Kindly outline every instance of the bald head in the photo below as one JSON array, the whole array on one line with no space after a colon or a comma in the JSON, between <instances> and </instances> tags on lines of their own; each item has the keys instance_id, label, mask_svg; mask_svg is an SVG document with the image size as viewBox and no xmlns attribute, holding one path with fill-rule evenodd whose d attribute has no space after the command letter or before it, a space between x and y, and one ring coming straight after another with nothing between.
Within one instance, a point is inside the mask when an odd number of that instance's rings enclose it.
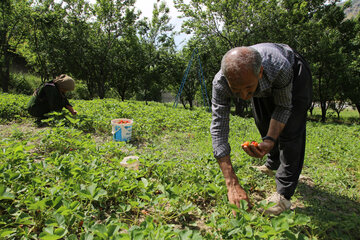
<instances>
[{"instance_id":1,"label":"bald head","mask_svg":"<svg viewBox=\"0 0 360 240\"><path fill-rule=\"evenodd\" d=\"M253 48L249 47L238 47L230 50L223 56L221 64L221 69L227 81L232 92L237 96L245 100L249 99L253 96L255 91L258 84L258 80L262 77L261 57L258 51Z\"/></svg>"},{"instance_id":2,"label":"bald head","mask_svg":"<svg viewBox=\"0 0 360 240\"><path fill-rule=\"evenodd\" d=\"M223 56L221 64L221 69L223 73L228 80L235 80L234 77L237 76L236 81L246 80L245 79L241 79L241 75L245 72L251 71L255 76L259 75L261 66L261 57L259 53L254 48L248 47L237 47L230 50Z\"/></svg>"}]
</instances>

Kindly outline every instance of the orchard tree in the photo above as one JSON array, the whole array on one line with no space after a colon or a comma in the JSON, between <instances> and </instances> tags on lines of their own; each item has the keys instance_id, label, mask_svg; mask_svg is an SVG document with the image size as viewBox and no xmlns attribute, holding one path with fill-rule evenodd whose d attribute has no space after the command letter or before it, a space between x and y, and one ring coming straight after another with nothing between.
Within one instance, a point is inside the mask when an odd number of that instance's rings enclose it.
<instances>
[{"instance_id":1,"label":"orchard tree","mask_svg":"<svg viewBox=\"0 0 360 240\"><path fill-rule=\"evenodd\" d=\"M212 57L205 59L205 64L204 71L206 75L207 82L207 86L211 86L211 82L213 77L220 68L221 57L230 49L239 46L250 45L262 41L270 41L277 36L275 29L279 27L277 22L279 18L280 13L278 1L274 0L266 1L254 0L256 1L240 1L236 0L220 1L206 0L202 1L196 0L192 0L186 5L183 0L175 0L175 5L183 14L186 19L182 27L184 32L189 33L193 33L196 37L196 46L199 46L200 52ZM245 102L236 100L234 101L236 108L236 112L242 114L246 106Z\"/></svg>"},{"instance_id":2,"label":"orchard tree","mask_svg":"<svg viewBox=\"0 0 360 240\"><path fill-rule=\"evenodd\" d=\"M152 19L143 19L139 24L139 30L140 40L144 57L142 65L144 66L142 77L139 80L139 99L147 101L150 100L160 100L161 92L165 88L162 83L167 67L167 58L171 53L175 54L174 40L172 31L174 27L170 24L169 9L165 2L154 3L154 8L152 14Z\"/></svg>"},{"instance_id":3,"label":"orchard tree","mask_svg":"<svg viewBox=\"0 0 360 240\"><path fill-rule=\"evenodd\" d=\"M203 43L195 36L189 40L186 45L181 51L179 55L182 63L175 67L180 71L179 74L180 74L178 78L174 80L173 85L174 86L172 92L178 94L183 81L185 81L182 89L181 95L179 99L185 108L188 102L192 110L194 103L195 100L199 100L206 106L210 104L209 99L211 87L211 81L206 81L206 79L212 79L214 75L219 69L214 69L208 68L207 67L207 64L213 62L213 57L219 57L217 56L212 56L209 52L207 46ZM203 71L206 67L208 71ZM182 66L181 70L178 66Z\"/></svg>"},{"instance_id":4,"label":"orchard tree","mask_svg":"<svg viewBox=\"0 0 360 240\"><path fill-rule=\"evenodd\" d=\"M10 66L12 59L12 57L20 43L24 41L25 34L27 31L27 21L29 18L30 5L30 1L22 0L1 0L0 3L0 78L2 90L7 93L9 89L10 73Z\"/></svg>"},{"instance_id":5,"label":"orchard tree","mask_svg":"<svg viewBox=\"0 0 360 240\"><path fill-rule=\"evenodd\" d=\"M309 62L313 70L315 83L315 94L322 107L324 121L329 101L334 101L334 91L340 91L339 83L340 79L334 73L347 70L343 68L346 62L341 49L342 45L340 28L343 24L344 16L343 10L336 5L337 1L314 0L310 1L300 0L285 1L270 0L240 1L230 0L224 1L202 0L190 0L187 5L181 0L175 0L175 6L181 11L186 19L183 25L183 32L194 33L204 44L209 46L208 51L214 56L222 56L228 49L238 46L255 44L261 42L278 42L285 43L303 54ZM208 65L206 69L219 69L220 59L214 60L212 66ZM240 103L236 105L237 112L241 113L243 105Z\"/></svg>"},{"instance_id":6,"label":"orchard tree","mask_svg":"<svg viewBox=\"0 0 360 240\"><path fill-rule=\"evenodd\" d=\"M93 77L88 79L88 84L93 81L97 90L98 95L101 99L105 97L105 93L110 87L111 79L117 57L117 48L119 39L121 39L129 27L132 27L138 17L134 10L134 6L135 0L97 0L94 6L94 15L96 16L96 20L92 26L92 32L89 39L90 52L89 57L92 57L91 61L92 73Z\"/></svg>"},{"instance_id":7,"label":"orchard tree","mask_svg":"<svg viewBox=\"0 0 360 240\"><path fill-rule=\"evenodd\" d=\"M188 102L189 104L190 109L193 109L193 103L194 105L195 96L201 86L200 85L200 75L199 77L200 66L198 60L199 59L198 50L194 49L184 48L182 52L183 52L183 54L187 56L187 60L186 70L184 67L184 73L182 78L175 82L179 82L178 87L179 91L181 86L182 86L181 96L179 92L177 94L178 99L183 105L185 109ZM178 81L181 80L180 82Z\"/></svg>"},{"instance_id":8,"label":"orchard tree","mask_svg":"<svg viewBox=\"0 0 360 240\"><path fill-rule=\"evenodd\" d=\"M348 77L347 73L349 68L347 53L351 49L347 42L353 38L353 30L345 19L344 9L334 3L326 5L322 10L317 12L312 20L315 31L312 32L313 43L308 47L309 51L308 57L313 67L314 93L314 101L319 102L320 104L322 114L321 121L325 123L326 117L326 113L331 103L335 102L344 101L343 85Z\"/></svg>"},{"instance_id":9,"label":"orchard tree","mask_svg":"<svg viewBox=\"0 0 360 240\"><path fill-rule=\"evenodd\" d=\"M63 33L64 23L65 25L64 18L66 17L66 13L59 2L58 3L53 0L45 0L34 3L30 18L30 25L27 38L27 41L24 46L20 50L21 54L26 58L28 64L33 68L36 73L38 73L43 81L47 81L64 72L64 62L66 57L66 53L62 46L67 46L67 37Z\"/></svg>"},{"instance_id":10,"label":"orchard tree","mask_svg":"<svg viewBox=\"0 0 360 240\"><path fill-rule=\"evenodd\" d=\"M342 84L346 97L350 99L351 103L355 105L359 113L359 118L360 116L360 59L360 13L358 13L357 17L347 21L349 21L348 25L351 25L350 29L354 29L352 31L355 35L353 38L347 41L348 47L346 52L346 56L348 56L348 63L347 61L349 67L347 72L348 76Z\"/></svg>"},{"instance_id":11,"label":"orchard tree","mask_svg":"<svg viewBox=\"0 0 360 240\"><path fill-rule=\"evenodd\" d=\"M142 71L145 67L143 59L144 59L144 53L141 48L141 45L139 41L138 36L136 36L136 29L130 27L118 42L114 50L117 52L117 56L114 60L114 68L112 72L112 81L111 79L112 86L119 94L122 100L128 99L137 92L138 89L137 84L142 76Z\"/></svg>"},{"instance_id":12,"label":"orchard tree","mask_svg":"<svg viewBox=\"0 0 360 240\"><path fill-rule=\"evenodd\" d=\"M94 16L92 13L92 7L88 2L81 0L66 0L64 8L67 14L67 20L63 32L67 37L66 45L63 44L64 56L67 60L63 63L66 65L67 72L72 74L75 78L84 80L91 98L93 98L96 94L96 82L92 79L97 79L94 70L95 61L93 51L93 45L91 44L92 36L96 35L96 32L92 26Z\"/></svg>"}]
</instances>

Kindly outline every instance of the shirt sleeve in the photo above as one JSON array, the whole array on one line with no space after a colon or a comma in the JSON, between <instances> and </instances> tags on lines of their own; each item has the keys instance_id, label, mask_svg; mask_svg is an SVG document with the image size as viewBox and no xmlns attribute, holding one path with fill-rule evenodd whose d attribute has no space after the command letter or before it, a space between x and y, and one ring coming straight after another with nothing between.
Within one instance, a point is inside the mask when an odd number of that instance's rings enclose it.
<instances>
[{"instance_id":1,"label":"shirt sleeve","mask_svg":"<svg viewBox=\"0 0 360 240\"><path fill-rule=\"evenodd\" d=\"M213 82L212 95L212 121L211 125L210 130L212 137L213 153L215 158L220 158L229 155L231 150L228 142L229 128L230 103L230 97L227 92L226 85L226 80L220 78L225 78L220 76L219 72L215 77Z\"/></svg>"},{"instance_id":2,"label":"shirt sleeve","mask_svg":"<svg viewBox=\"0 0 360 240\"><path fill-rule=\"evenodd\" d=\"M292 74L293 76L292 68L286 68L289 70L285 71L283 68L283 70L279 72L278 79L277 77L278 80L274 85L272 90L273 92L274 101L275 107L274 111L272 115L272 119L274 119L282 123L286 124L291 114L292 108Z\"/></svg>"},{"instance_id":3,"label":"shirt sleeve","mask_svg":"<svg viewBox=\"0 0 360 240\"><path fill-rule=\"evenodd\" d=\"M72 108L72 106L66 97L64 97L65 104L65 108L67 106L71 106Z\"/></svg>"}]
</instances>

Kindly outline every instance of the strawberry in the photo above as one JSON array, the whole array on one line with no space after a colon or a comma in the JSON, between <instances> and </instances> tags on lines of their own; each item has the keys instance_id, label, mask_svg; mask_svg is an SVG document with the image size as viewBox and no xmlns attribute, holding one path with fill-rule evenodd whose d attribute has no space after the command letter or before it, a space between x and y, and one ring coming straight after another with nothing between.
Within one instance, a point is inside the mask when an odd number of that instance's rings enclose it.
<instances>
[{"instance_id":1,"label":"strawberry","mask_svg":"<svg viewBox=\"0 0 360 240\"><path fill-rule=\"evenodd\" d=\"M256 141L252 141L251 144L252 145L256 147L258 147L258 143Z\"/></svg>"}]
</instances>

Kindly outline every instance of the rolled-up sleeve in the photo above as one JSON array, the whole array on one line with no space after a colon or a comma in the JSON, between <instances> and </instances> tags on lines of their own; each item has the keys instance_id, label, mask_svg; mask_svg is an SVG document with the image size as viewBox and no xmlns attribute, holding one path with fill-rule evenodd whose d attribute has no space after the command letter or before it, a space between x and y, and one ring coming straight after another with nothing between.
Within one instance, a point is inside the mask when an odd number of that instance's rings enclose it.
<instances>
[{"instance_id":1,"label":"rolled-up sleeve","mask_svg":"<svg viewBox=\"0 0 360 240\"><path fill-rule=\"evenodd\" d=\"M272 115L272 119L274 119L282 123L286 124L291 114L292 108L292 80L293 72L291 66L286 66L288 67L283 67L278 76L276 81L274 82L273 91L273 95L275 107L274 111Z\"/></svg>"},{"instance_id":2,"label":"rolled-up sleeve","mask_svg":"<svg viewBox=\"0 0 360 240\"><path fill-rule=\"evenodd\" d=\"M230 98L226 83L226 81L220 72L215 76L213 81L212 94L212 120L210 130L212 137L213 153L215 158L220 158L229 155L231 150L228 142L229 128L230 101Z\"/></svg>"}]
</instances>

